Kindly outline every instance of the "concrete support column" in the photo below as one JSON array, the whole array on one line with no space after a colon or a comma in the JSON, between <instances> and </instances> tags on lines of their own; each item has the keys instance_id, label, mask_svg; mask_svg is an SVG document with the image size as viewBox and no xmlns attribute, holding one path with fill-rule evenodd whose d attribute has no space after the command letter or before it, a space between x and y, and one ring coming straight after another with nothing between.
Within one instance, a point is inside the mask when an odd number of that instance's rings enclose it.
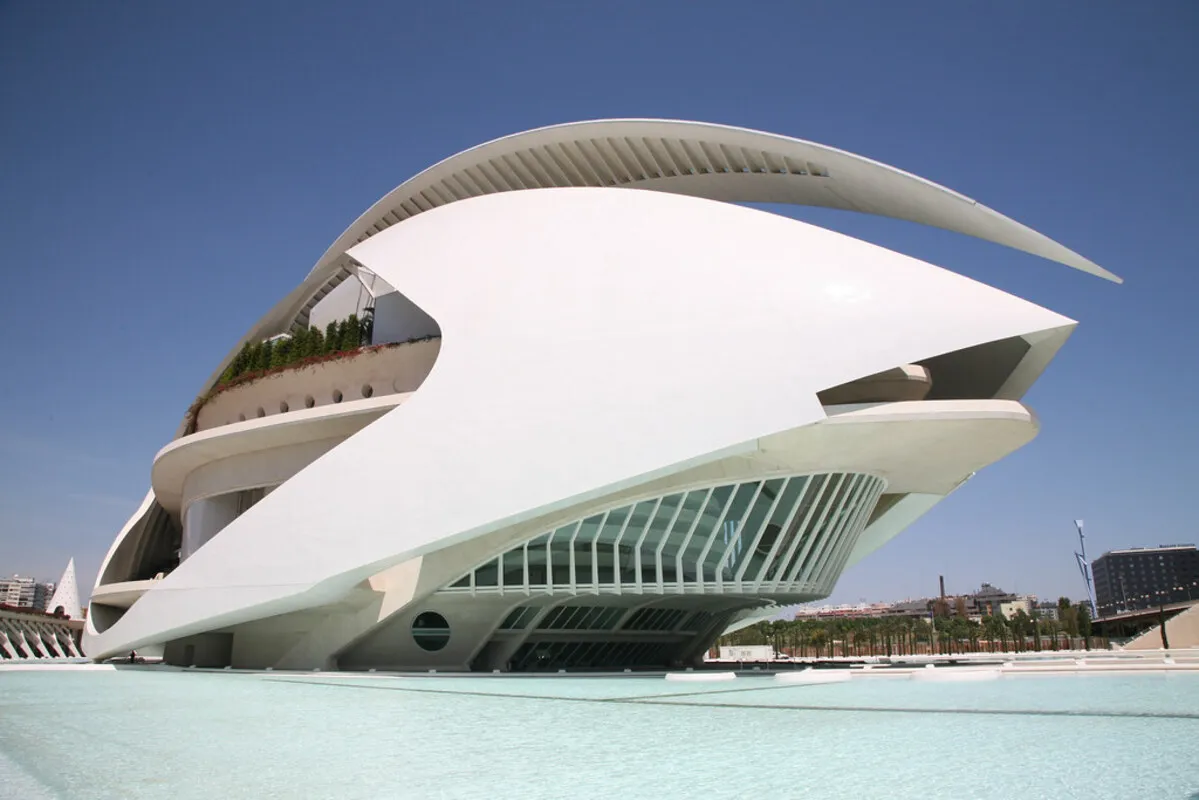
<instances>
[{"instance_id":1,"label":"concrete support column","mask_svg":"<svg viewBox=\"0 0 1199 800\"><path fill-rule=\"evenodd\" d=\"M36 652L29 643L22 630L17 628L16 635L16 643L18 651L22 653L22 657L29 658L37 658Z\"/></svg>"},{"instance_id":2,"label":"concrete support column","mask_svg":"<svg viewBox=\"0 0 1199 800\"><path fill-rule=\"evenodd\" d=\"M43 641L49 648L54 657L62 658L66 657L61 647L55 632L51 628L47 628L42 631L42 637Z\"/></svg>"},{"instance_id":3,"label":"concrete support column","mask_svg":"<svg viewBox=\"0 0 1199 800\"><path fill-rule=\"evenodd\" d=\"M29 632L35 648L43 658L52 658L53 655L43 638L41 630L36 627L32 627Z\"/></svg>"},{"instance_id":4,"label":"concrete support column","mask_svg":"<svg viewBox=\"0 0 1199 800\"><path fill-rule=\"evenodd\" d=\"M66 651L70 657L80 658L83 657L75 643L74 637L68 633L64 633L63 636L65 640Z\"/></svg>"},{"instance_id":5,"label":"concrete support column","mask_svg":"<svg viewBox=\"0 0 1199 800\"><path fill-rule=\"evenodd\" d=\"M14 645L5 631L0 630L0 650L3 650L7 657L11 659L15 659L20 658L16 650Z\"/></svg>"}]
</instances>

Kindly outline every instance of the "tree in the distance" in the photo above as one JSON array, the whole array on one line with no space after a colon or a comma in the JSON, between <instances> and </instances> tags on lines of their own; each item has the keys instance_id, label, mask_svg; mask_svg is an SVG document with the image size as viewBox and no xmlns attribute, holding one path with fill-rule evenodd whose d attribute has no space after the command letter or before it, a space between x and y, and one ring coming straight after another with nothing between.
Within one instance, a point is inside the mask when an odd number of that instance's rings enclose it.
<instances>
[{"instance_id":1,"label":"tree in the distance","mask_svg":"<svg viewBox=\"0 0 1199 800\"><path fill-rule=\"evenodd\" d=\"M351 314L344 322L340 331L339 351L351 351L358 348L361 341L362 329L358 318L356 314Z\"/></svg>"}]
</instances>

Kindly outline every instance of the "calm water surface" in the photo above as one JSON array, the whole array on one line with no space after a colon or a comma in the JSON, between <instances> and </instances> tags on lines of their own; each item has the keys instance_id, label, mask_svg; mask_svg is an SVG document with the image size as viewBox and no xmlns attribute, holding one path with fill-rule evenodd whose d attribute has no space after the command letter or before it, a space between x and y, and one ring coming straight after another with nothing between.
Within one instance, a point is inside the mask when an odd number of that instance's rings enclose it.
<instances>
[{"instance_id":1,"label":"calm water surface","mask_svg":"<svg viewBox=\"0 0 1199 800\"><path fill-rule=\"evenodd\" d=\"M706 798L1088 798L1199 798L1199 674L1015 677L987 683L931 683L873 678L822 686L777 686L764 676L717 684L681 684L648 677L407 677L210 673L122 670L110 672L0 673L0 798L166 798L188 800L195 798Z\"/></svg>"}]
</instances>

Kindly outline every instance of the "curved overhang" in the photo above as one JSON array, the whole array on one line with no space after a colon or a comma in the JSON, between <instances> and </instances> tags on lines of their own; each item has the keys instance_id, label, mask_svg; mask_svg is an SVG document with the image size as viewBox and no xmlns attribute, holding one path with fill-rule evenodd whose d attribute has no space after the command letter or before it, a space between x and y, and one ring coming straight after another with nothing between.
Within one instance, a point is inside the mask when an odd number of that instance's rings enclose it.
<instances>
[{"instance_id":1,"label":"curved overhang","mask_svg":"<svg viewBox=\"0 0 1199 800\"><path fill-rule=\"evenodd\" d=\"M456 154L409 179L368 209L336 240L313 269L316 274L343 256L346 250L398 222L449 202L491 193L538 188L617 186L671 192L727 202L780 203L840 209L905 220L965 234L1036 255L1119 283L1121 279L1076 252L962 194L902 170L847 151L796 138L732 126L689 121L646 119L612 119L554 125L506 136Z\"/></svg>"},{"instance_id":2,"label":"curved overhang","mask_svg":"<svg viewBox=\"0 0 1199 800\"><path fill-rule=\"evenodd\" d=\"M153 493L164 508L176 514L180 512L184 481L190 473L205 464L250 453L326 439L348 437L407 400L413 393L400 393L345 403L295 411L283 417L270 417L231 424L172 441L155 456L151 473Z\"/></svg>"},{"instance_id":3,"label":"curved overhang","mask_svg":"<svg viewBox=\"0 0 1199 800\"><path fill-rule=\"evenodd\" d=\"M564 187L623 187L687 195L727 202L781 203L840 209L900 219L958 232L1032 254L1120 283L1119 277L1050 238L959 193L915 175L856 154L801 139L732 126L690 121L647 119L612 119L559 124L502 137L450 156L401 184L368 209L329 247L303 281L253 326L232 348L203 386L209 388L245 342L284 332L298 322L306 325L311 308L359 268L347 250L393 225L437 207L473 197L510 191ZM175 436L185 434L183 423Z\"/></svg>"}]
</instances>

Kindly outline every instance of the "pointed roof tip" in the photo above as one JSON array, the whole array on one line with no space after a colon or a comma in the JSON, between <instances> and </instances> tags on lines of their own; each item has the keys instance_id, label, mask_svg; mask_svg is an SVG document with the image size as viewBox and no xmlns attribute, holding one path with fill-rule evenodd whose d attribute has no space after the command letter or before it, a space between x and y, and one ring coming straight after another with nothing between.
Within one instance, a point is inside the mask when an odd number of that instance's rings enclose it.
<instances>
[{"instance_id":1,"label":"pointed roof tip","mask_svg":"<svg viewBox=\"0 0 1199 800\"><path fill-rule=\"evenodd\" d=\"M63 573L47 606L48 610L52 612L60 606L68 617L78 619L82 617L82 609L79 597L74 559L71 557Z\"/></svg>"}]
</instances>

